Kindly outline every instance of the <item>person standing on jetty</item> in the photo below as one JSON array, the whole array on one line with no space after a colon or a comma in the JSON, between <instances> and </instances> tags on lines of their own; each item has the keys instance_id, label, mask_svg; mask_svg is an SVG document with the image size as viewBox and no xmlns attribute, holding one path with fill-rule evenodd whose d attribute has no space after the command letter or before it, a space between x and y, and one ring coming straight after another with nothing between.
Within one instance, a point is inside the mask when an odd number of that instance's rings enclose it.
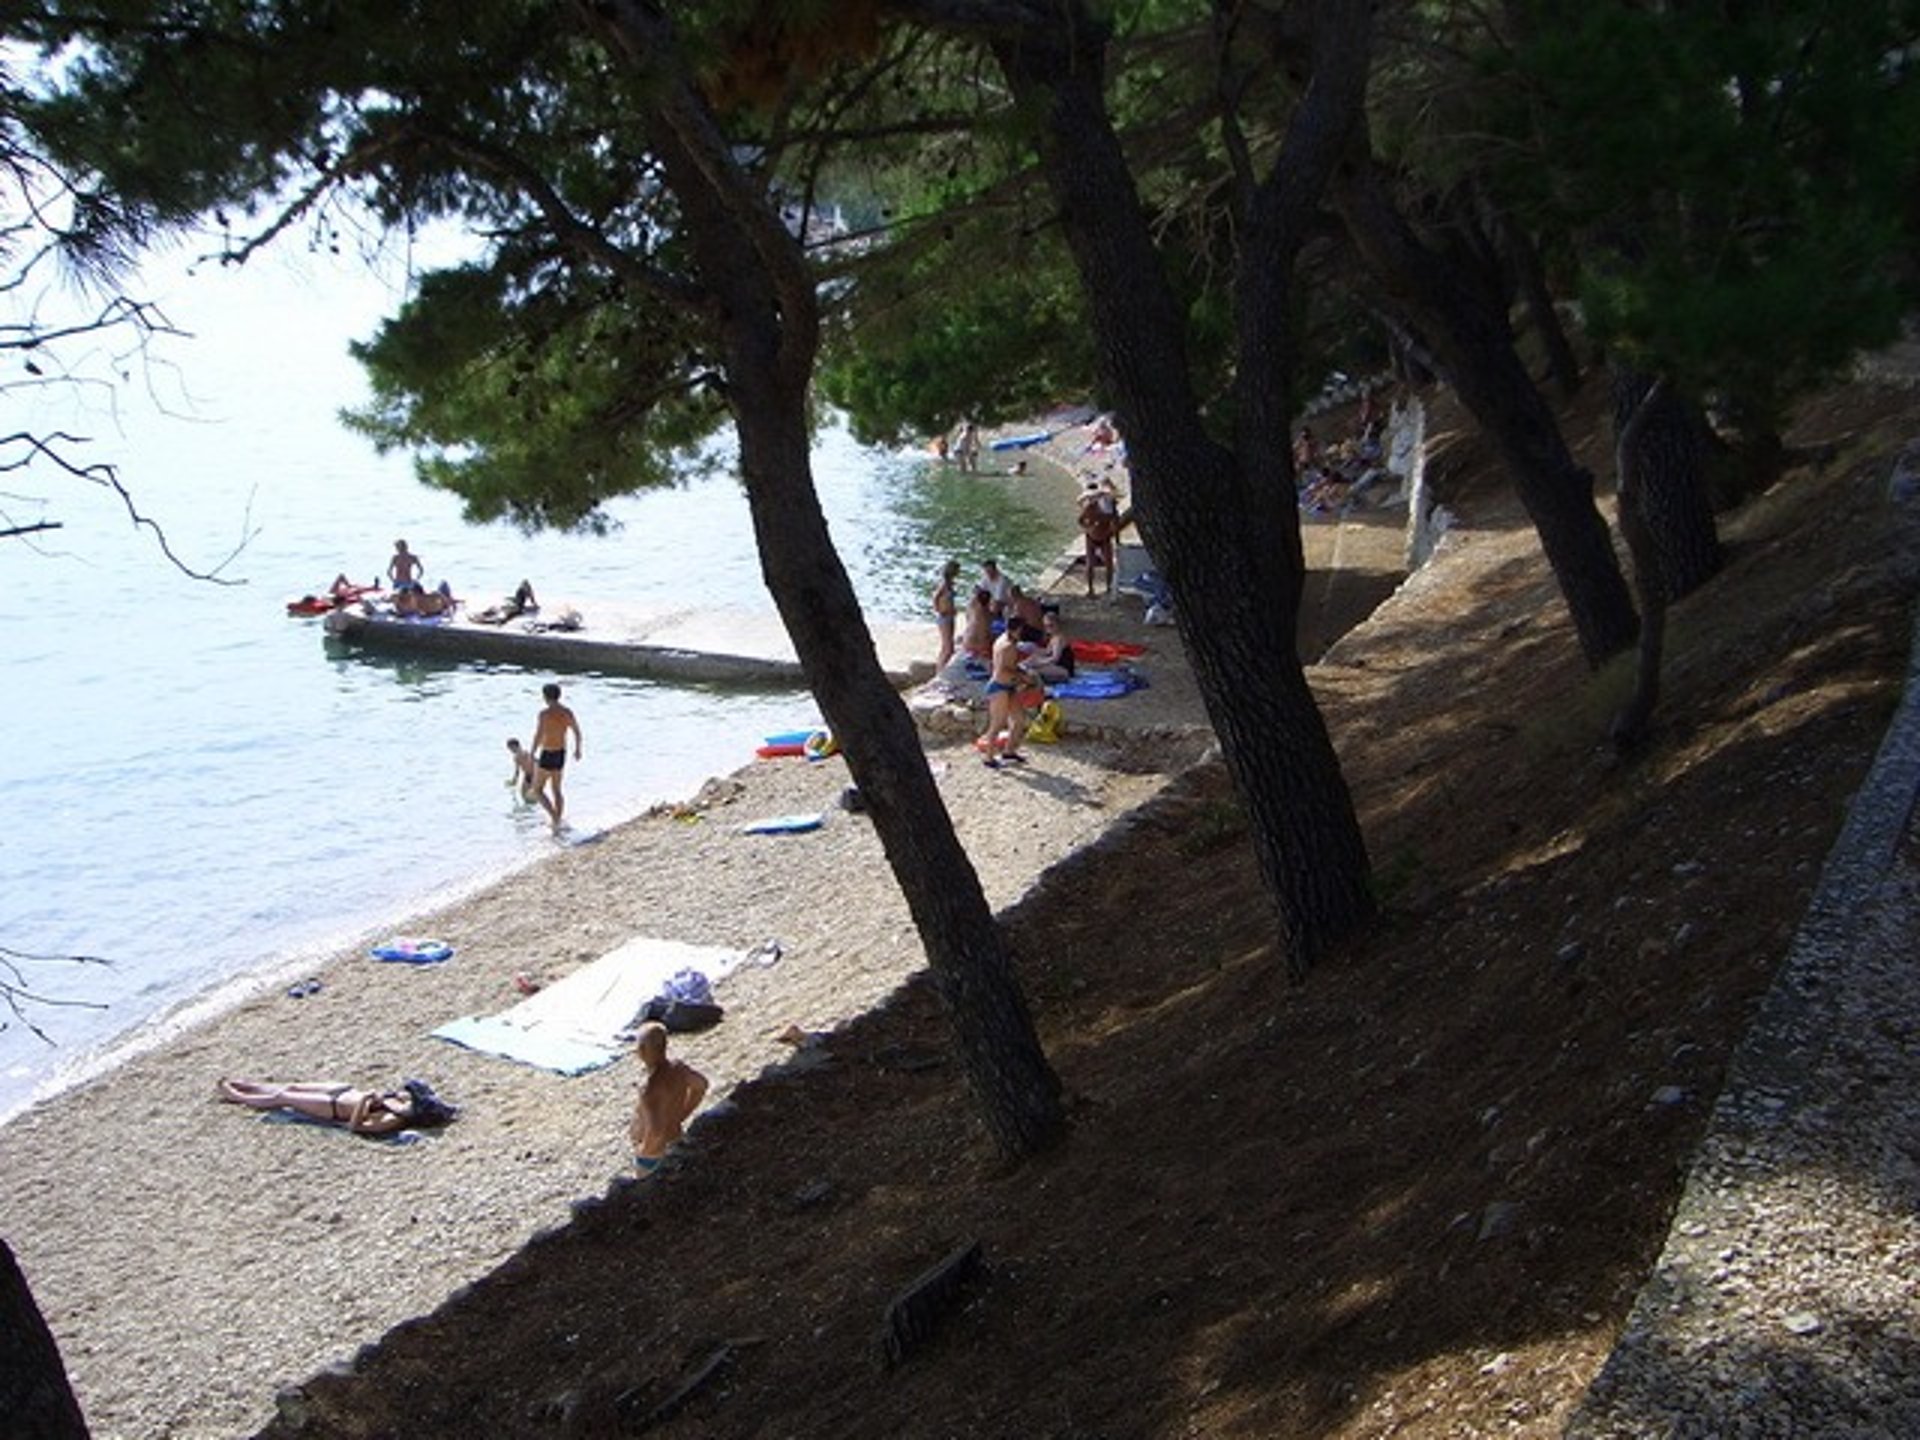
<instances>
[{"instance_id":1,"label":"person standing on jetty","mask_svg":"<svg viewBox=\"0 0 1920 1440\"><path fill-rule=\"evenodd\" d=\"M551 818L552 831L557 835L561 829L564 805L562 777L566 761L566 744L570 732L573 742L573 758L578 762L582 752L582 733L574 713L560 702L561 688L557 683L547 683L542 691L546 704L537 716L531 745L538 773L533 796Z\"/></svg>"},{"instance_id":2,"label":"person standing on jetty","mask_svg":"<svg viewBox=\"0 0 1920 1440\"><path fill-rule=\"evenodd\" d=\"M668 1148L682 1137L685 1122L702 1101L709 1087L708 1078L684 1062L667 1058L667 1028L655 1020L640 1025L636 1039L636 1055L645 1070L629 1132L635 1168L643 1178L658 1168Z\"/></svg>"},{"instance_id":3,"label":"person standing on jetty","mask_svg":"<svg viewBox=\"0 0 1920 1440\"><path fill-rule=\"evenodd\" d=\"M420 556L411 552L405 538L395 541L395 550L387 568L387 573L395 592L409 591L418 592L423 590L422 578L424 573L424 566Z\"/></svg>"}]
</instances>

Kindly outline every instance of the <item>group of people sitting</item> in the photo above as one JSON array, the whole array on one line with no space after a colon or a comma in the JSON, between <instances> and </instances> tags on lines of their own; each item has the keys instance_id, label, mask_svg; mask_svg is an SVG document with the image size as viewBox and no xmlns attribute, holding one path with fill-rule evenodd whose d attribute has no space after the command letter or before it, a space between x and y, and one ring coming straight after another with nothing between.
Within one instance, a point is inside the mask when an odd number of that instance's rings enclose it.
<instances>
[{"instance_id":1,"label":"group of people sitting","mask_svg":"<svg viewBox=\"0 0 1920 1440\"><path fill-rule=\"evenodd\" d=\"M1025 728L1020 711L1036 690L1071 679L1076 670L1076 658L1057 604L1044 602L1011 580L991 557L982 562L980 576L969 593L962 617L956 601L961 569L958 561L948 561L931 596L942 643L937 671L950 685L967 685L984 672L989 715L987 761L997 768L1002 762L1023 763L1018 741Z\"/></svg>"},{"instance_id":2,"label":"group of people sitting","mask_svg":"<svg viewBox=\"0 0 1920 1440\"><path fill-rule=\"evenodd\" d=\"M453 594L450 582L443 580L431 590L424 585L425 566L421 556L411 550L405 539L395 541L395 549L387 568L387 577L391 583L387 603L395 615L413 618L427 618L452 615L463 603ZM479 624L501 625L512 619L538 611L539 606L531 582L522 580L511 596L469 617ZM342 597L341 587L349 582L342 576L337 578L331 594ZM362 592L354 587L348 598L359 598Z\"/></svg>"},{"instance_id":3,"label":"group of people sitting","mask_svg":"<svg viewBox=\"0 0 1920 1440\"><path fill-rule=\"evenodd\" d=\"M1041 666L1057 672L1060 679L1072 674L1072 649L1060 627L1059 606L1046 604L1011 580L991 557L982 562L980 577L970 592L962 615L957 598L961 567L958 561L948 561L931 595L941 642L935 670L944 674L970 664L977 667L990 665L997 635L1009 633L1032 648Z\"/></svg>"},{"instance_id":4,"label":"group of people sitting","mask_svg":"<svg viewBox=\"0 0 1920 1440\"><path fill-rule=\"evenodd\" d=\"M1388 477L1384 444L1385 419L1379 413L1371 391L1363 397L1352 435L1321 449L1310 425L1301 424L1292 448L1296 488L1303 513L1311 515L1343 514L1363 502L1368 492Z\"/></svg>"}]
</instances>

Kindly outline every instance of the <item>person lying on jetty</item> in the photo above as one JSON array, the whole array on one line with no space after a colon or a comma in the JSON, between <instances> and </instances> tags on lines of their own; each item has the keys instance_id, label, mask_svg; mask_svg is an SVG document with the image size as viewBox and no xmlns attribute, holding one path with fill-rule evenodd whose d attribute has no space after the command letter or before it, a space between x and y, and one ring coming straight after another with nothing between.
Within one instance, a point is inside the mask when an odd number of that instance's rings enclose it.
<instances>
[{"instance_id":1,"label":"person lying on jetty","mask_svg":"<svg viewBox=\"0 0 1920 1440\"><path fill-rule=\"evenodd\" d=\"M297 1082L282 1084L221 1077L216 1086L220 1100L258 1110L284 1110L322 1122L340 1125L354 1133L373 1136L392 1135L402 1130L443 1126L455 1118L458 1110L440 1099L426 1082L409 1079L398 1090L376 1091L327 1082Z\"/></svg>"},{"instance_id":2,"label":"person lying on jetty","mask_svg":"<svg viewBox=\"0 0 1920 1440\"><path fill-rule=\"evenodd\" d=\"M684 1062L667 1057L667 1028L658 1021L646 1021L636 1031L635 1054L645 1070L629 1130L635 1168L643 1178L657 1169L669 1147L682 1137L685 1123L709 1090L708 1078Z\"/></svg>"},{"instance_id":3,"label":"person lying on jetty","mask_svg":"<svg viewBox=\"0 0 1920 1440\"><path fill-rule=\"evenodd\" d=\"M470 616L475 622L492 625L499 625L525 614L537 612L539 607L530 581L523 579L509 598Z\"/></svg>"}]
</instances>

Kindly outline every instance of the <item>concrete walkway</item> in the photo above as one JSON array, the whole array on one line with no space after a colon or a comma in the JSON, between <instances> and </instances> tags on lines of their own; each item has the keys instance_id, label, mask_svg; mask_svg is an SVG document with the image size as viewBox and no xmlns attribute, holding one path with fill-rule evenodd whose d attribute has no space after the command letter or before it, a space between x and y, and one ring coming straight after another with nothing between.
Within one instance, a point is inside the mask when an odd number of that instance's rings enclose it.
<instances>
[{"instance_id":1,"label":"concrete walkway","mask_svg":"<svg viewBox=\"0 0 1920 1440\"><path fill-rule=\"evenodd\" d=\"M1611 1356L1564 1431L1569 1440L1736 1440L1920 1436L1920 967L1920 627L1916 627L1904 698L1827 861L1810 908L1751 1032L1736 1055L1661 1253Z\"/></svg>"}]
</instances>

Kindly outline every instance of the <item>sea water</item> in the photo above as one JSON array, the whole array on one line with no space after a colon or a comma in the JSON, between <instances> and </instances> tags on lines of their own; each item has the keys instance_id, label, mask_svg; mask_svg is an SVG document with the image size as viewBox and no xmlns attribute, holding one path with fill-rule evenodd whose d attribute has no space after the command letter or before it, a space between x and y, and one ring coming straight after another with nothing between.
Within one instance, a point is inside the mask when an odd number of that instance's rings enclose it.
<instances>
[{"instance_id":1,"label":"sea water","mask_svg":"<svg viewBox=\"0 0 1920 1440\"><path fill-rule=\"evenodd\" d=\"M8 423L84 436L83 461L108 464L177 557L232 584L189 579L113 491L42 467L7 477L0 524L53 518L62 528L0 545L0 616L10 740L0 755L0 979L0 1119L99 1064L99 1052L238 977L277 973L553 851L541 812L514 803L505 737L529 735L543 681L559 677L584 729L585 760L568 771L568 821L586 835L746 763L764 734L809 724L819 715L810 696L344 652L324 642L318 620L288 618L284 601L346 574L371 582L402 536L458 594L484 605L528 578L542 596L769 610L740 485L728 468L611 506L612 534L527 536L510 527L464 524L455 498L418 485L404 456L380 456L337 422L341 407L362 403L365 381L345 350L396 303L394 284L324 256L275 259L238 271L153 265L142 279L192 339L172 339L145 358L101 344L83 386L51 387L30 415L10 398ZM914 454L866 449L829 424L815 446L815 477L836 543L872 620L927 618L926 596L943 561L996 555L1014 576L1036 575L1068 542L1070 501L1046 480L965 477Z\"/></svg>"}]
</instances>

